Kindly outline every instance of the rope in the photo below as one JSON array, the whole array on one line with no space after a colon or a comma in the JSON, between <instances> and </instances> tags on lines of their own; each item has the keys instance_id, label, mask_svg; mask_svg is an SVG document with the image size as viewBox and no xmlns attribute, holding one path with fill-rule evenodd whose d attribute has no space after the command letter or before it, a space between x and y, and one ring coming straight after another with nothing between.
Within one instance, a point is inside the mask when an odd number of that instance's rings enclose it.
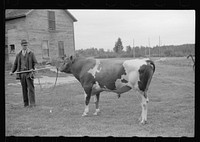
<instances>
[{"instance_id":1,"label":"rope","mask_svg":"<svg viewBox=\"0 0 200 142\"><path fill-rule=\"evenodd\" d=\"M53 87L53 88L48 91L42 92L45 93L52 94L54 89L55 89L58 77L58 67L57 69L56 79ZM41 89L40 94L42 90L42 89L39 77L38 76L38 81Z\"/></svg>"},{"instance_id":2,"label":"rope","mask_svg":"<svg viewBox=\"0 0 200 142\"><path fill-rule=\"evenodd\" d=\"M12 74L17 74L30 72L35 72L36 71L50 69L48 68L41 68L39 69L32 70L34 69L32 69L24 71L15 72Z\"/></svg>"},{"instance_id":3,"label":"rope","mask_svg":"<svg viewBox=\"0 0 200 142\"><path fill-rule=\"evenodd\" d=\"M56 85L58 76L58 68L56 68L57 70L56 78L52 91L53 91Z\"/></svg>"},{"instance_id":4,"label":"rope","mask_svg":"<svg viewBox=\"0 0 200 142\"><path fill-rule=\"evenodd\" d=\"M42 90L42 88L39 77L38 78L37 76L40 87L40 90Z\"/></svg>"}]
</instances>

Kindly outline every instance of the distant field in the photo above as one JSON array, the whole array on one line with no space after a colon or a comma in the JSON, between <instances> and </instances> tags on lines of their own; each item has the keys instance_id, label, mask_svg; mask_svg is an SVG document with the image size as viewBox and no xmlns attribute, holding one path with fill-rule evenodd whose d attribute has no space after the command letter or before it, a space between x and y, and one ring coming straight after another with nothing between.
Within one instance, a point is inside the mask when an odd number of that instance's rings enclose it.
<instances>
[{"instance_id":1,"label":"distant field","mask_svg":"<svg viewBox=\"0 0 200 142\"><path fill-rule=\"evenodd\" d=\"M148 113L148 123L145 125L140 125L138 119L141 113L140 98L139 93L132 91L122 94L120 98L117 98L117 94L105 92L102 92L100 96L100 106L101 112L99 116L93 116L95 109L93 98L91 98L89 115L86 118L81 116L84 109L84 99L83 90L79 82L75 82L56 86L54 90L36 88L36 100L37 106L33 109L23 107L21 90L21 86L11 86L7 83L15 83L15 76L8 76L8 72L5 72L5 104L6 136L101 136L130 137L134 136L147 137L167 136L172 137L179 137L181 136L194 137L194 125L195 121L194 114L195 107L194 103L195 95L194 73L192 67L192 61L184 57L179 58L162 58L161 60L158 58L151 58L155 61L156 71L151 82L148 94L149 98ZM43 72L44 75L55 76L57 73L49 72ZM66 73L59 76L69 76Z\"/></svg>"}]
</instances>

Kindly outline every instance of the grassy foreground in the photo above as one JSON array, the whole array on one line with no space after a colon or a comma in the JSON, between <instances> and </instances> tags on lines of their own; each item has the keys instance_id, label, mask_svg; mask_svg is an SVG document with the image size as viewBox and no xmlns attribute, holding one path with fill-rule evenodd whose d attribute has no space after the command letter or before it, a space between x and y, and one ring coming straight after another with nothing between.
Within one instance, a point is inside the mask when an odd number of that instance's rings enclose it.
<instances>
[{"instance_id":1,"label":"grassy foreground","mask_svg":"<svg viewBox=\"0 0 200 142\"><path fill-rule=\"evenodd\" d=\"M116 94L105 92L101 93L100 100L100 105L101 113L97 116L92 115L95 110L93 98L91 98L89 115L86 118L81 116L84 109L84 99L83 90L81 86L78 82L56 86L54 90L48 89L48 90L36 88L36 99L37 107L32 109L23 107L21 90L21 86L8 86L8 83L15 83L15 76L9 76L7 72L5 74L5 120L6 136L101 136L130 137L134 136L149 137L165 136L174 137L186 136L190 137L194 137L194 122L195 124L194 113L195 106L194 104L195 94L194 90L195 86L194 81L194 74L190 61L184 58L169 58L169 59L157 62L155 62L156 66L156 71L152 79L149 90L148 121L146 125L140 125L138 119L141 113L140 98L139 93L132 91L122 94L120 99L118 99Z\"/></svg>"}]
</instances>

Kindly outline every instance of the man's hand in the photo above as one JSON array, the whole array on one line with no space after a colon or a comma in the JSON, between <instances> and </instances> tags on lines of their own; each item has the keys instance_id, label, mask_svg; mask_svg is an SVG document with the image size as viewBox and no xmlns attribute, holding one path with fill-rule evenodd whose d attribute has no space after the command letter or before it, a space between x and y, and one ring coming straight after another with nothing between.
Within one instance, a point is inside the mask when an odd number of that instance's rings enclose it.
<instances>
[{"instance_id":1,"label":"man's hand","mask_svg":"<svg viewBox=\"0 0 200 142\"><path fill-rule=\"evenodd\" d=\"M36 72L36 70L37 68L33 69L31 69L31 72Z\"/></svg>"},{"instance_id":2,"label":"man's hand","mask_svg":"<svg viewBox=\"0 0 200 142\"><path fill-rule=\"evenodd\" d=\"M12 76L12 75L15 73L11 72L8 74Z\"/></svg>"}]
</instances>

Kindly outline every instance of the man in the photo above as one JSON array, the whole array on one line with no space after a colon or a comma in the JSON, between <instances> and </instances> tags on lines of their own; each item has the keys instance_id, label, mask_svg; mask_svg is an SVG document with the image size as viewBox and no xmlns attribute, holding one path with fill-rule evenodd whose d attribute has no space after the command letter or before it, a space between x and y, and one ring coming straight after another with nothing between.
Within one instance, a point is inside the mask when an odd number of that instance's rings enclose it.
<instances>
[{"instance_id":1,"label":"man","mask_svg":"<svg viewBox=\"0 0 200 142\"><path fill-rule=\"evenodd\" d=\"M20 72L20 71L33 70L35 69L35 65L37 64L37 61L33 52L28 49L28 43L26 40L22 40L21 43L22 49L16 56L16 58L13 65L12 70L11 69L10 75L13 75L15 71ZM23 95L24 107L34 107L35 105L35 92L33 76L33 72L29 71L31 72L21 73L17 73L16 78L16 79L20 79L20 83L21 81Z\"/></svg>"}]
</instances>

